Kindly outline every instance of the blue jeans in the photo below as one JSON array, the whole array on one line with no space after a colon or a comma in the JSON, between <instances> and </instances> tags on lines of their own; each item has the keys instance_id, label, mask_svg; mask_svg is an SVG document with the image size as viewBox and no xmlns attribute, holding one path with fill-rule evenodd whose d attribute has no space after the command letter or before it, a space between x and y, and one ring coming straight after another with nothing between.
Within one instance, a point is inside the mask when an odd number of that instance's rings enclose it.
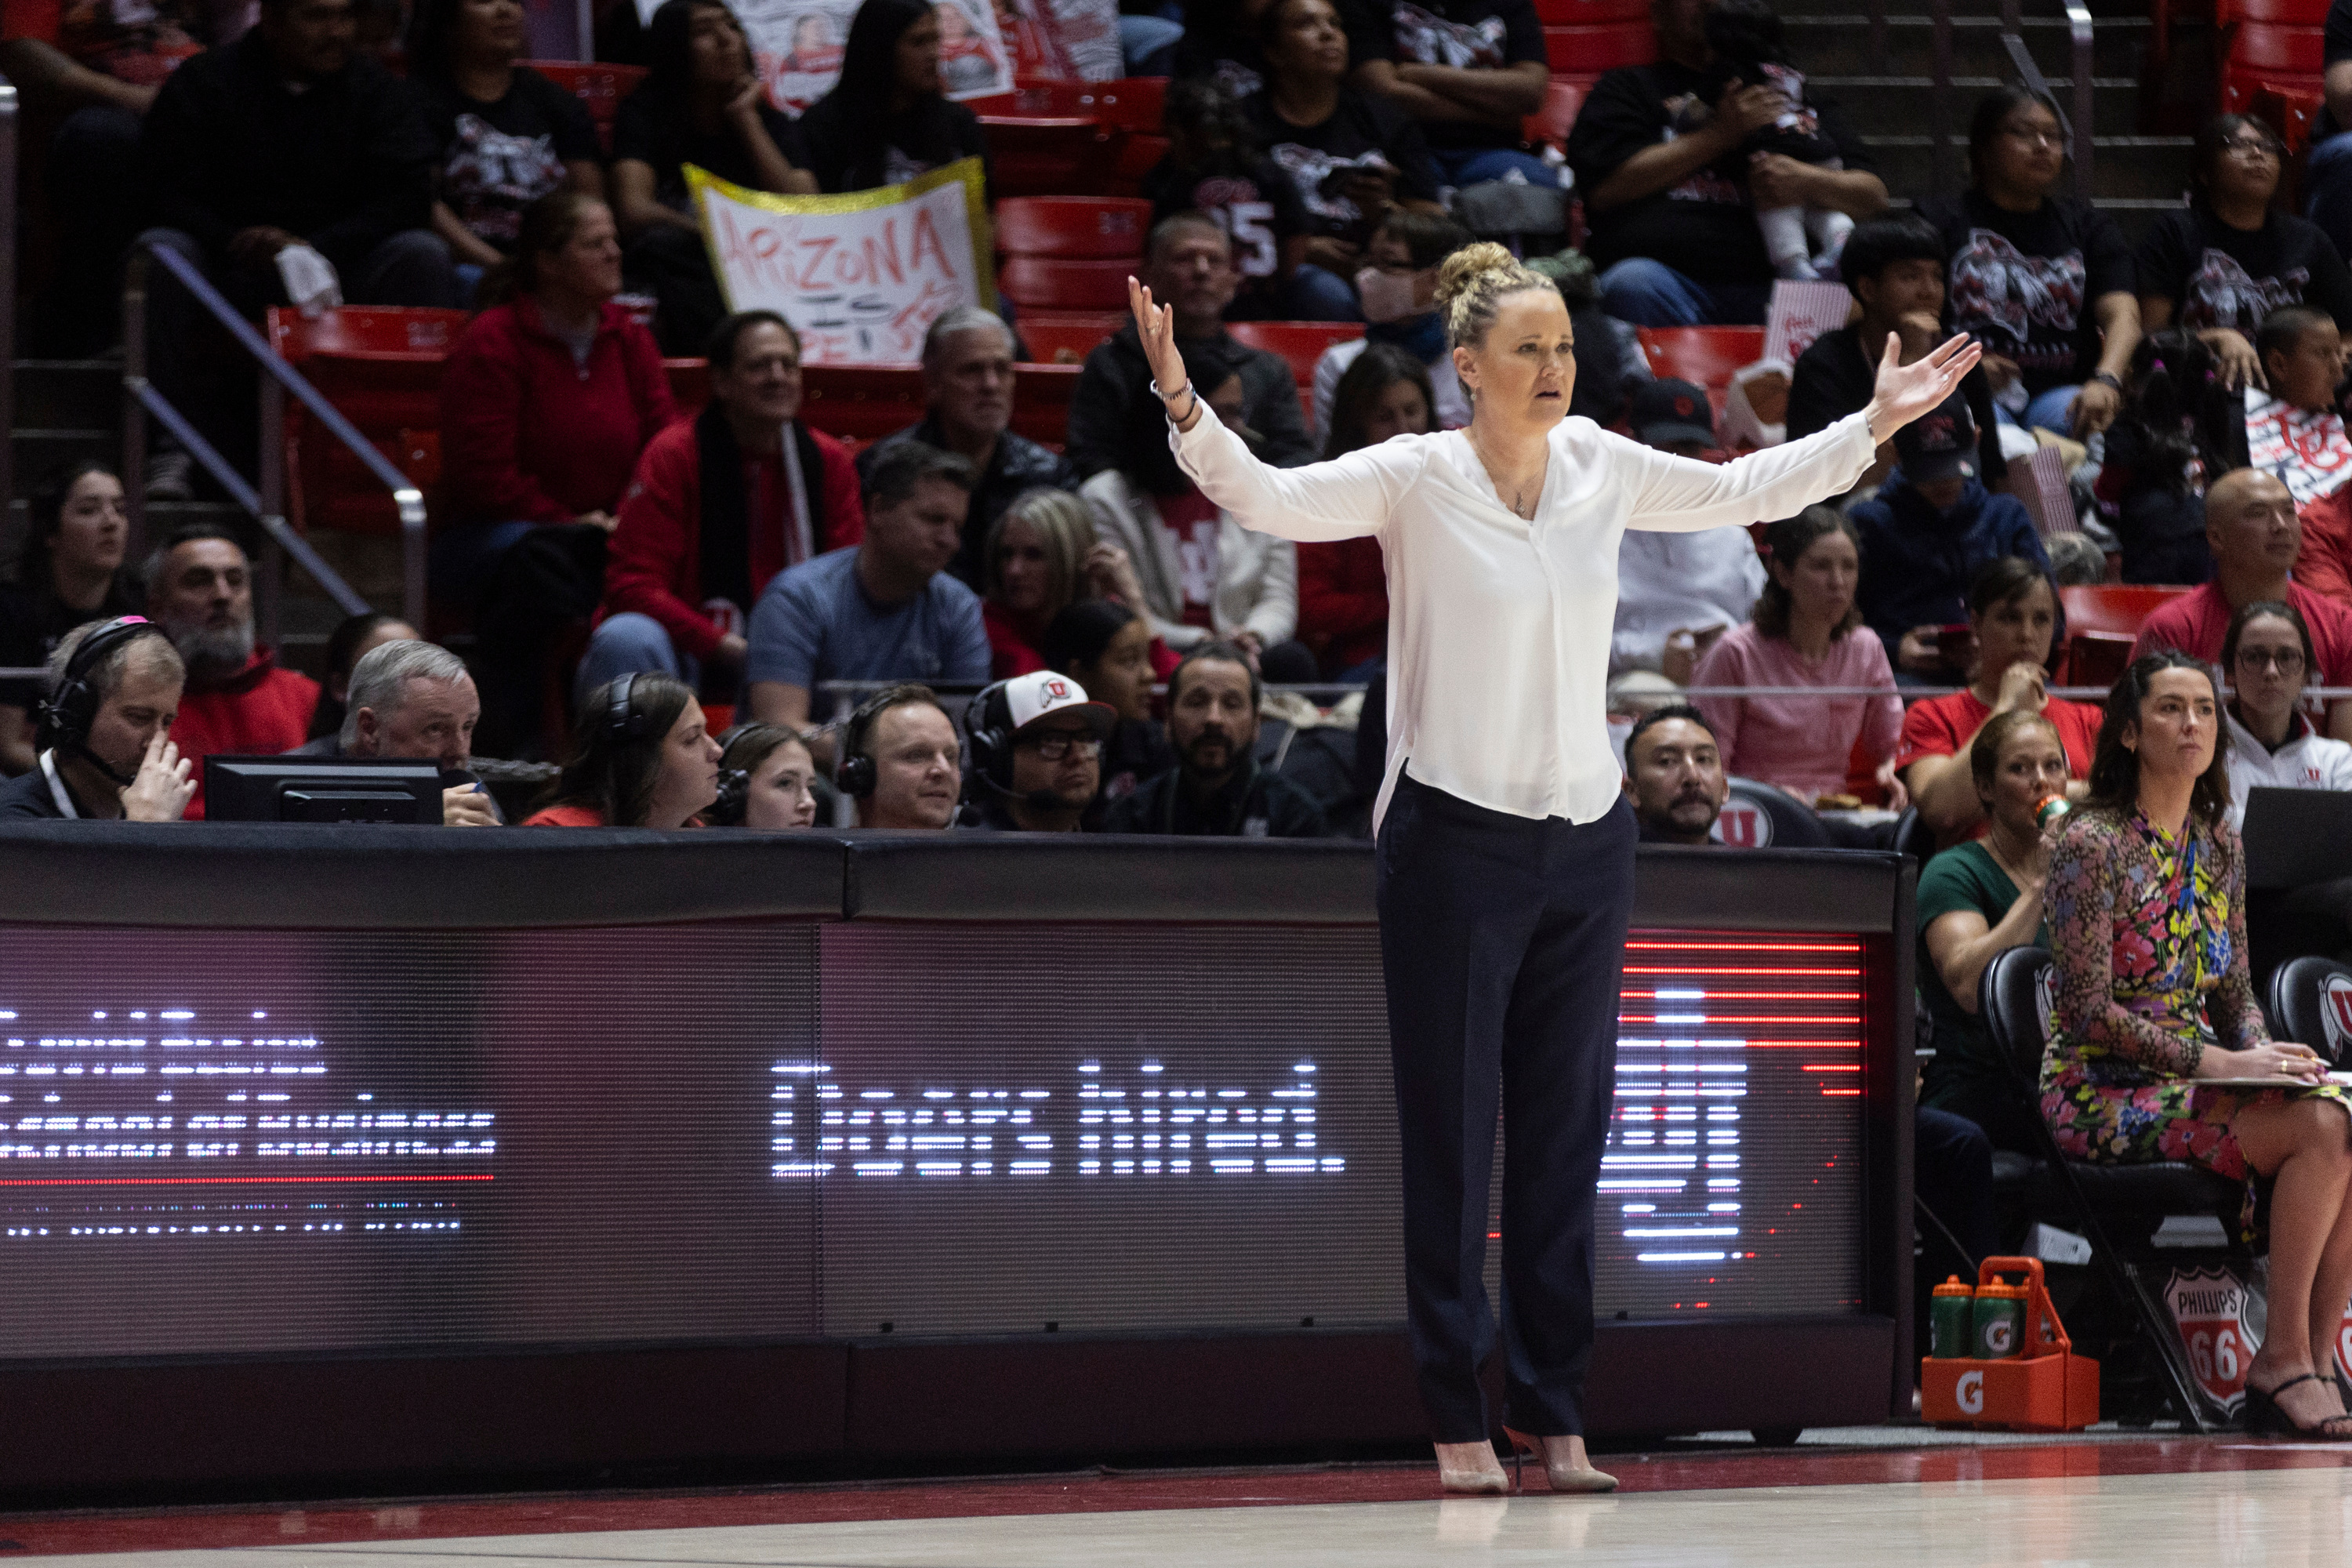
<instances>
[{"instance_id":1,"label":"blue jeans","mask_svg":"<svg viewBox=\"0 0 2352 1568\"><path fill-rule=\"evenodd\" d=\"M2340 252L2352 243L2352 131L2345 131L2310 146L2306 167L2306 217L2324 230Z\"/></svg>"},{"instance_id":2,"label":"blue jeans","mask_svg":"<svg viewBox=\"0 0 2352 1568\"><path fill-rule=\"evenodd\" d=\"M2063 436L2072 436L2071 405L2083 388L2078 384L2050 388L2032 398L2021 416L2011 414L2007 408L1995 405L1998 422L2030 428L2042 428Z\"/></svg>"},{"instance_id":3,"label":"blue jeans","mask_svg":"<svg viewBox=\"0 0 2352 1568\"><path fill-rule=\"evenodd\" d=\"M1629 258L1612 266L1600 278L1601 300L1607 314L1641 327L1762 324L1771 289L1771 283L1704 285L1649 258Z\"/></svg>"},{"instance_id":4,"label":"blue jeans","mask_svg":"<svg viewBox=\"0 0 2352 1568\"><path fill-rule=\"evenodd\" d=\"M506 553L538 524L520 520L492 523L473 523L446 530L432 538L428 556L428 587L435 601L457 601L471 606L486 588Z\"/></svg>"},{"instance_id":5,"label":"blue jeans","mask_svg":"<svg viewBox=\"0 0 2352 1568\"><path fill-rule=\"evenodd\" d=\"M1356 321L1364 319L1351 282L1340 275L1319 267L1303 264L1297 268L1285 289L1285 306L1293 320L1325 321Z\"/></svg>"},{"instance_id":6,"label":"blue jeans","mask_svg":"<svg viewBox=\"0 0 2352 1568\"><path fill-rule=\"evenodd\" d=\"M679 653L666 628L650 616L633 611L612 616L595 628L579 663L574 687L576 702L584 712L591 694L626 673L666 674L698 689L700 675L698 659Z\"/></svg>"},{"instance_id":7,"label":"blue jeans","mask_svg":"<svg viewBox=\"0 0 2352 1568\"><path fill-rule=\"evenodd\" d=\"M1559 172L1536 156L1512 148L1433 149L1431 152L1444 183L1459 188L1503 178L1513 168L1520 170L1530 184L1555 189L1559 184Z\"/></svg>"}]
</instances>

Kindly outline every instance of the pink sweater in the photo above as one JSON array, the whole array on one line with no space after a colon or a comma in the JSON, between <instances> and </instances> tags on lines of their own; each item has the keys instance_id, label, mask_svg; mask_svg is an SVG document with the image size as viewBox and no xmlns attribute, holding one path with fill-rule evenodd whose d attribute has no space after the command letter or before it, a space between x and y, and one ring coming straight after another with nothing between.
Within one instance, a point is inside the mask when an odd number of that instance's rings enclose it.
<instances>
[{"instance_id":1,"label":"pink sweater","mask_svg":"<svg viewBox=\"0 0 2352 1568\"><path fill-rule=\"evenodd\" d=\"M1901 733L1903 711L1883 643L1865 626L1835 639L1819 662L1803 658L1786 638L1764 636L1751 621L1725 632L1697 666L1694 686L1769 686L1882 687L1888 691L1884 698L1848 697L1828 698L1697 699L1696 703L1716 732L1727 773L1794 789L1810 798L1844 790L1850 755L1859 736L1874 761L1893 756Z\"/></svg>"}]
</instances>

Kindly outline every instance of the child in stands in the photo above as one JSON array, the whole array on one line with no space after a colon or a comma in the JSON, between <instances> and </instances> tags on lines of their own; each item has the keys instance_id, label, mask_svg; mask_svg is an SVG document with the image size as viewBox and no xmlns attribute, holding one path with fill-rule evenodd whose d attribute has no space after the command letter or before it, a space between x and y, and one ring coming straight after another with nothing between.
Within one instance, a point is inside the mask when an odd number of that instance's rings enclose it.
<instances>
[{"instance_id":1,"label":"child in stands","mask_svg":"<svg viewBox=\"0 0 2352 1568\"><path fill-rule=\"evenodd\" d=\"M1805 79L1788 60L1780 17L1764 0L1722 0L1706 14L1706 34L1719 73L1715 102L1730 82L1773 87L1784 95L1790 107L1772 122L1748 135L1734 155L1741 174L1759 158L1780 154L1817 167L1841 169L1844 166L1836 144L1822 132L1816 114L1804 106ZM1779 278L1816 281L1824 269L1833 272L1846 237L1854 228L1854 218L1835 209L1786 205L1757 210L1756 218Z\"/></svg>"}]
</instances>

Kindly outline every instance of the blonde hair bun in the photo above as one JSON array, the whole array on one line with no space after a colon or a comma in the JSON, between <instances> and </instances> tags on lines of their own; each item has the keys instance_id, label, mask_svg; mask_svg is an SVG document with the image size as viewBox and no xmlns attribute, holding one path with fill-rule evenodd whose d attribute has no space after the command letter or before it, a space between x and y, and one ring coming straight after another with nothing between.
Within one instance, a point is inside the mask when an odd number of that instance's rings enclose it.
<instances>
[{"instance_id":1,"label":"blonde hair bun","mask_svg":"<svg viewBox=\"0 0 2352 1568\"><path fill-rule=\"evenodd\" d=\"M1445 322L1450 347L1477 347L1496 320L1499 300L1506 295L1537 288L1559 293L1553 279L1527 268L1507 247L1490 240L1470 244L1448 255L1440 265L1434 300Z\"/></svg>"}]
</instances>

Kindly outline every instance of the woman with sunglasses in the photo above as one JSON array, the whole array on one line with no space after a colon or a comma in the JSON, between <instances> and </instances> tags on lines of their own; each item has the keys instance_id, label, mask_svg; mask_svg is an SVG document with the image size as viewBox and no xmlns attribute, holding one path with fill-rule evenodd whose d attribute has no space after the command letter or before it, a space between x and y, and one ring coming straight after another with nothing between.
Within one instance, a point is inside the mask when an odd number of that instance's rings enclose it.
<instances>
[{"instance_id":1,"label":"woman with sunglasses","mask_svg":"<svg viewBox=\"0 0 2352 1568\"><path fill-rule=\"evenodd\" d=\"M2266 384L2252 341L2263 316L2284 304L2308 303L2329 313L2342 326L2352 330L2352 272L2317 226L2273 208L2283 173L2284 150L2266 124L2245 115L2224 114L2209 121L2198 135L2192 165L2189 205L2159 215L2137 249L2135 263L2143 330L2152 332L2174 324L2197 334L2217 357L2219 375L2231 389Z\"/></svg>"}]
</instances>

